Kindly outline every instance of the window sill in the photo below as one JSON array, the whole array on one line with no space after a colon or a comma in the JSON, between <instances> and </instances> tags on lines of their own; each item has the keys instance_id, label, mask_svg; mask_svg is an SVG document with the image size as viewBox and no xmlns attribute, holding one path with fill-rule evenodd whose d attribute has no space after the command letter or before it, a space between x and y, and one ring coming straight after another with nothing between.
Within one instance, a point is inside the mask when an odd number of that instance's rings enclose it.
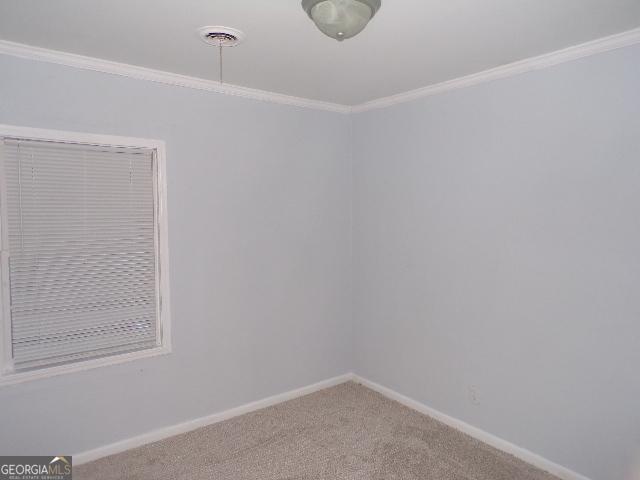
<instances>
[{"instance_id":1,"label":"window sill","mask_svg":"<svg viewBox=\"0 0 640 480\"><path fill-rule=\"evenodd\" d=\"M11 372L0 374L0 386L10 385L35 380L42 379L64 374L78 372L106 366L114 365L136 360L153 357L170 353L171 349L170 345L165 345L154 348L143 350L112 356L100 358L40 369L31 371L12 373Z\"/></svg>"}]
</instances>

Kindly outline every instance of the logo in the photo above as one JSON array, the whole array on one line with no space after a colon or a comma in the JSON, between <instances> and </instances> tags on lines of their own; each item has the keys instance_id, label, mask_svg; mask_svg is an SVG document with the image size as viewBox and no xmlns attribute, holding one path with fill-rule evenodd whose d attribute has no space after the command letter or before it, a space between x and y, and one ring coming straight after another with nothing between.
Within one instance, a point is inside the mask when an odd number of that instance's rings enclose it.
<instances>
[{"instance_id":1,"label":"logo","mask_svg":"<svg viewBox=\"0 0 640 480\"><path fill-rule=\"evenodd\" d=\"M72 456L0 456L0 480L72 480Z\"/></svg>"}]
</instances>

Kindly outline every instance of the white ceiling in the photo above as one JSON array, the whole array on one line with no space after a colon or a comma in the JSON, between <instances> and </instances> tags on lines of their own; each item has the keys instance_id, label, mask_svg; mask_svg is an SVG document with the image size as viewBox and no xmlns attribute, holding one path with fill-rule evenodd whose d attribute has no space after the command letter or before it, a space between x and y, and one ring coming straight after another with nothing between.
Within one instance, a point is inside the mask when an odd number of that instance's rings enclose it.
<instances>
[{"instance_id":1,"label":"white ceiling","mask_svg":"<svg viewBox=\"0 0 640 480\"><path fill-rule=\"evenodd\" d=\"M383 0L381 9L364 32L352 39L339 43L321 34L310 21L296 0L0 0L0 39L6 40L204 78L217 79L217 51L199 40L194 30L203 25L224 25L239 28L248 35L244 45L225 51L225 81L232 84L346 105L352 105L426 86L635 28L640 26L640 0Z\"/></svg>"}]
</instances>

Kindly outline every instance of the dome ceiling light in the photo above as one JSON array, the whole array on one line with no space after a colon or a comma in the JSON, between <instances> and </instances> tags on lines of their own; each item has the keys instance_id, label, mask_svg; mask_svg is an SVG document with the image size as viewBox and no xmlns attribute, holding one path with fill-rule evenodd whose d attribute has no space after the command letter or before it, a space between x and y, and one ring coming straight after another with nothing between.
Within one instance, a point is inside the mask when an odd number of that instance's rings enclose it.
<instances>
[{"instance_id":1,"label":"dome ceiling light","mask_svg":"<svg viewBox=\"0 0 640 480\"><path fill-rule=\"evenodd\" d=\"M363 30L381 6L381 0L302 0L302 7L320 30L326 35L339 41L343 41L356 35Z\"/></svg>"}]
</instances>

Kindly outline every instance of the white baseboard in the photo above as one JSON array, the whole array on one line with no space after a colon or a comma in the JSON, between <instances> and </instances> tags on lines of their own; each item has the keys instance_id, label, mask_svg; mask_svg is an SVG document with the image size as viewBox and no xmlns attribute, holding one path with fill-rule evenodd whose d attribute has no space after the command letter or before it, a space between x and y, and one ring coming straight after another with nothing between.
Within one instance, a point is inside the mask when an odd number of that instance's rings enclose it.
<instances>
[{"instance_id":1,"label":"white baseboard","mask_svg":"<svg viewBox=\"0 0 640 480\"><path fill-rule=\"evenodd\" d=\"M354 375L349 373L313 384L253 402L221 412L174 425L162 428L140 435L126 439L94 449L73 455L73 464L77 465L85 463L147 444L190 431L273 405L302 396L352 380Z\"/></svg>"},{"instance_id":2,"label":"white baseboard","mask_svg":"<svg viewBox=\"0 0 640 480\"><path fill-rule=\"evenodd\" d=\"M589 480L588 478L541 456L471 425L450 416L388 388L368 380L357 375L353 375L352 380L408 407L433 418L493 447L510 454L526 462L550 473L564 480Z\"/></svg>"},{"instance_id":3,"label":"white baseboard","mask_svg":"<svg viewBox=\"0 0 640 480\"><path fill-rule=\"evenodd\" d=\"M352 380L380 393L385 396L419 412L429 416L468 435L550 473L564 480L589 480L588 478L541 456L439 411L388 388L354 374L349 373L243 405L221 412L163 428L77 454L73 455L73 464L77 465L98 459L193 430L302 396Z\"/></svg>"}]
</instances>

